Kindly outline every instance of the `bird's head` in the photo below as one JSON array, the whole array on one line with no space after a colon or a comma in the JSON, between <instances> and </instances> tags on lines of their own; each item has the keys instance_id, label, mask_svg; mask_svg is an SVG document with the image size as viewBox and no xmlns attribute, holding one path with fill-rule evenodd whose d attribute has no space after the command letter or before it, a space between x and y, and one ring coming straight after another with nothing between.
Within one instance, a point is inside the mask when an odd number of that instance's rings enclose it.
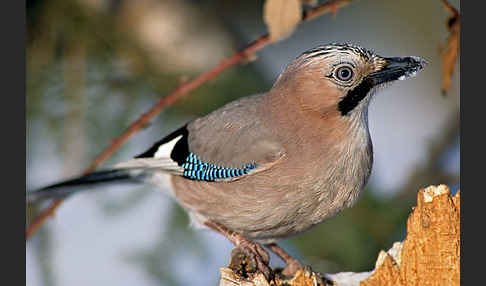
<instances>
[{"instance_id":1,"label":"bird's head","mask_svg":"<svg viewBox=\"0 0 486 286\"><path fill-rule=\"evenodd\" d=\"M347 116L367 108L370 96L376 88L397 80L402 80L412 77L426 65L426 61L418 57L383 57L361 47L348 44L331 44L314 48L303 53L290 64L280 76L274 86L274 90L288 90L287 94L296 96L304 109L316 111L322 115L331 113L341 116Z\"/></svg>"}]
</instances>

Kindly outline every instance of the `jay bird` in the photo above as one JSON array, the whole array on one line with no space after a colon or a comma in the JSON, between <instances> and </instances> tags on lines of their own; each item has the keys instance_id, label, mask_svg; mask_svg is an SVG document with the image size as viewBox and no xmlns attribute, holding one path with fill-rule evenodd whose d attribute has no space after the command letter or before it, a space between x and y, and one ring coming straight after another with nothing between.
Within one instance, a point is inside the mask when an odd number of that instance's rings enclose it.
<instances>
[{"instance_id":1,"label":"jay bird","mask_svg":"<svg viewBox=\"0 0 486 286\"><path fill-rule=\"evenodd\" d=\"M303 266L277 245L276 241L303 232L332 217L345 208L353 205L363 190L371 173L373 158L372 144L368 127L368 106L376 89L395 80L403 80L413 76L426 65L426 61L418 57L383 57L361 47L349 44L328 44L305 51L288 65L268 92L244 97L229 103L207 115L191 121L157 142L145 152L108 170L102 170L27 193L27 201L32 202L48 198L62 198L98 183L129 181L152 183L160 187L170 178L170 194L188 213L195 224L219 232L227 238L251 261L253 266L268 276L272 272L268 266L269 256L264 245L288 264L282 273L291 274Z\"/></svg>"}]
</instances>

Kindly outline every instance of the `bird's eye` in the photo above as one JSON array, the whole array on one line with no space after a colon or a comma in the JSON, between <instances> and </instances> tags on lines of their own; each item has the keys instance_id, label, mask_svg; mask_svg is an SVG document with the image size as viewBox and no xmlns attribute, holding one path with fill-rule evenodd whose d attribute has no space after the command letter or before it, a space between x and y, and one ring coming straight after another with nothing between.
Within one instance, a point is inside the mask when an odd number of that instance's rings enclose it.
<instances>
[{"instance_id":1,"label":"bird's eye","mask_svg":"<svg viewBox=\"0 0 486 286\"><path fill-rule=\"evenodd\" d=\"M350 67L344 66L343 67L339 67L335 72L334 74L337 79L341 81L349 81L353 76L353 71Z\"/></svg>"}]
</instances>

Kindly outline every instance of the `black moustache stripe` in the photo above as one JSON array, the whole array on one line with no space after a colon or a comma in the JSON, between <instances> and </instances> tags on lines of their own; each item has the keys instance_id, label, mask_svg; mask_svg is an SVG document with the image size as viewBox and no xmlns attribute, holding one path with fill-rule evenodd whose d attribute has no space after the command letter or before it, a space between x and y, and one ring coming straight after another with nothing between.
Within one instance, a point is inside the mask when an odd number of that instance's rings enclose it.
<instances>
[{"instance_id":1,"label":"black moustache stripe","mask_svg":"<svg viewBox=\"0 0 486 286\"><path fill-rule=\"evenodd\" d=\"M373 80L365 78L360 84L353 89L348 91L346 95L338 104L338 109L341 113L342 117L348 115L368 94L374 85Z\"/></svg>"}]
</instances>

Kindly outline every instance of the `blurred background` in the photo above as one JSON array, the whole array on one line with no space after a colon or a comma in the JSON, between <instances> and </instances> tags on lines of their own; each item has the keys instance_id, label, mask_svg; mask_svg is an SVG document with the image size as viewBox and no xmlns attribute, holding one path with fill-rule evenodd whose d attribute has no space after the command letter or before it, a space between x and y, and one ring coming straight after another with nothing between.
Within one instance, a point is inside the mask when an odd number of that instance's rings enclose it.
<instances>
[{"instance_id":1,"label":"blurred background","mask_svg":"<svg viewBox=\"0 0 486 286\"><path fill-rule=\"evenodd\" d=\"M286 65L303 51L328 42L349 42L371 49L384 56L420 56L429 61L429 65L413 79L395 83L375 96L369 111L370 130L375 150L372 177L364 194L356 205L310 231L280 244L292 254L322 273L371 271L380 249L390 249L393 242L403 240L406 234L406 220L414 205L417 189L435 184L447 184L454 193L460 188L459 107L459 63L456 64L451 86L445 96L441 92L441 62L439 47L445 43L448 35L446 24L450 14L441 1L407 1L363 0L354 2L338 11L301 24L289 38L268 46L256 54L256 58L228 70L163 111L145 128L136 134L99 168L105 167L143 152L154 142L188 121L239 97L268 90ZM27 1L26 86L26 189L31 190L80 173L133 121L181 82L208 70L267 31L263 18L263 1L181 0L47 0ZM188 215L165 194L146 186L122 186L74 196L66 200L56 212L26 244L26 286L82 285L217 285L219 278L219 267L227 266L232 245L221 236L211 232L190 229ZM37 214L40 206L27 206L27 224ZM272 256L272 266L284 265L277 257ZM459 0L450 3L459 9Z\"/></svg>"}]
</instances>

